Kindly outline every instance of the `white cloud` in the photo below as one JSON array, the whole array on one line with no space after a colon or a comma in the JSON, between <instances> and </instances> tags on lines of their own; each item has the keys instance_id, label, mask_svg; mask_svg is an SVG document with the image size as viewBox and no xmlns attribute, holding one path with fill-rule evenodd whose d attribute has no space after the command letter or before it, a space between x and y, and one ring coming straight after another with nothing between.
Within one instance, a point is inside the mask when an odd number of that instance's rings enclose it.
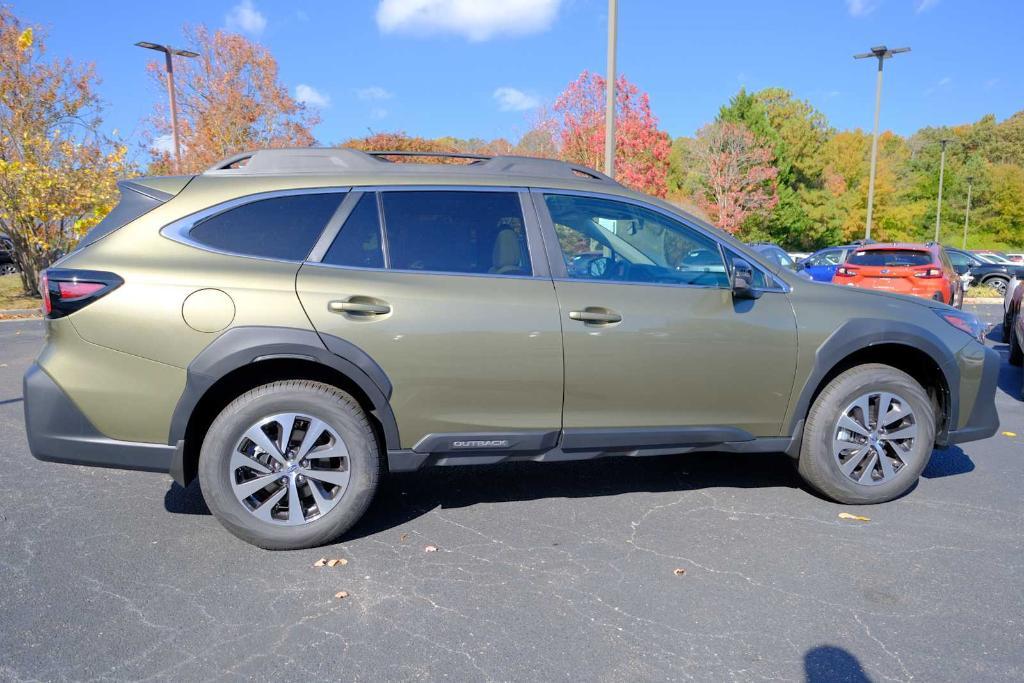
<instances>
[{"instance_id":1,"label":"white cloud","mask_svg":"<svg viewBox=\"0 0 1024 683\"><path fill-rule=\"evenodd\" d=\"M358 89L355 92L358 99L364 101L376 101L390 99L394 97L394 94L382 87L378 86L371 86Z\"/></svg>"},{"instance_id":2,"label":"white cloud","mask_svg":"<svg viewBox=\"0 0 1024 683\"><path fill-rule=\"evenodd\" d=\"M938 81L938 85L940 86L944 86L950 84L952 81L951 77L947 76L942 78Z\"/></svg>"},{"instance_id":3,"label":"white cloud","mask_svg":"<svg viewBox=\"0 0 1024 683\"><path fill-rule=\"evenodd\" d=\"M475 42L488 40L496 35L521 35L545 31L554 22L562 0L380 0L376 15L377 25L381 31L387 33L398 32L419 35L427 35L437 33L454 33Z\"/></svg>"},{"instance_id":4,"label":"white cloud","mask_svg":"<svg viewBox=\"0 0 1024 683\"><path fill-rule=\"evenodd\" d=\"M389 113L387 109L380 107L373 107L370 111L371 118L376 119L382 119L388 116Z\"/></svg>"},{"instance_id":5,"label":"white cloud","mask_svg":"<svg viewBox=\"0 0 1024 683\"><path fill-rule=\"evenodd\" d=\"M267 26L267 18L256 8L251 0L243 0L234 6L224 18L228 29L258 35L262 33Z\"/></svg>"},{"instance_id":6,"label":"white cloud","mask_svg":"<svg viewBox=\"0 0 1024 683\"><path fill-rule=\"evenodd\" d=\"M930 87L925 90L925 94L928 95L934 94L936 92L941 89L943 90L949 87L952 82L952 77L946 76L937 81L935 85Z\"/></svg>"},{"instance_id":7,"label":"white cloud","mask_svg":"<svg viewBox=\"0 0 1024 683\"><path fill-rule=\"evenodd\" d=\"M330 105L330 98L326 94L322 93L311 86L306 84L299 84L296 88L296 100L300 102L315 107L324 108Z\"/></svg>"},{"instance_id":8,"label":"white cloud","mask_svg":"<svg viewBox=\"0 0 1024 683\"><path fill-rule=\"evenodd\" d=\"M154 138L151 144L151 149L158 153L163 153L172 154L174 150L173 141L173 136L170 134L166 134Z\"/></svg>"},{"instance_id":9,"label":"white cloud","mask_svg":"<svg viewBox=\"0 0 1024 683\"><path fill-rule=\"evenodd\" d=\"M929 10L933 7L938 4L939 0L916 0L915 6L915 10L918 14Z\"/></svg>"},{"instance_id":10,"label":"white cloud","mask_svg":"<svg viewBox=\"0 0 1024 683\"><path fill-rule=\"evenodd\" d=\"M539 100L535 97L527 94L513 87L504 86L496 89L493 93L493 97L497 102L500 111L523 111L536 108L539 104Z\"/></svg>"},{"instance_id":11,"label":"white cloud","mask_svg":"<svg viewBox=\"0 0 1024 683\"><path fill-rule=\"evenodd\" d=\"M849 14L854 17L865 16L876 10L882 0L845 0Z\"/></svg>"}]
</instances>

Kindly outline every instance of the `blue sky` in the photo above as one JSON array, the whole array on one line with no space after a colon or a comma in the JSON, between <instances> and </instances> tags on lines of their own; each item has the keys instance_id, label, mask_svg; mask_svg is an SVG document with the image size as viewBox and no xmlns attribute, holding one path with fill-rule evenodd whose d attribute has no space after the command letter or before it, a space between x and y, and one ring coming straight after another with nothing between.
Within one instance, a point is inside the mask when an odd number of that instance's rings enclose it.
<instances>
[{"instance_id":1,"label":"blue sky","mask_svg":"<svg viewBox=\"0 0 1024 683\"><path fill-rule=\"evenodd\" d=\"M516 138L528 128L535 103L549 102L584 69L604 72L607 0L369 0L351 1L193 0L85 3L80 0L13 0L16 14L48 28L50 54L94 62L101 77L107 127L136 140L155 101L166 96L146 79L144 67L151 54L132 45L139 40L179 44L183 22L233 28L267 45L279 61L283 83L321 110L322 122L315 132L323 144L374 131L403 130L413 135ZM1001 119L1024 107L1024 0L922 0L678 1L624 0L620 4L619 69L650 94L654 112L670 135L688 135L713 118L719 106L740 88L785 87L822 110L836 128L871 127L875 66L850 57L874 45L911 46L913 51L886 62L882 126L906 135L923 126L964 123L991 112Z\"/></svg>"}]
</instances>

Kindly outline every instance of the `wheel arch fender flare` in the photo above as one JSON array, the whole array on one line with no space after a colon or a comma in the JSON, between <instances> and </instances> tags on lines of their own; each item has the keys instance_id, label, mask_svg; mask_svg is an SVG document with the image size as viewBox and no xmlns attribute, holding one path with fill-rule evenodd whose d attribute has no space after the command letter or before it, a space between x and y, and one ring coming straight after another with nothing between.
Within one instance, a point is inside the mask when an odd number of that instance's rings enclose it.
<instances>
[{"instance_id":1,"label":"wheel arch fender flare","mask_svg":"<svg viewBox=\"0 0 1024 683\"><path fill-rule=\"evenodd\" d=\"M812 370L801 389L788 425L791 432L795 431L806 417L813 401L826 379L834 369L855 353L871 347L890 344L903 346L922 352L931 358L939 369L949 390L947 425L956 425L958 417L960 373L954 352L931 331L915 323L866 318L855 318L847 321L833 332L817 349Z\"/></svg>"},{"instance_id":2,"label":"wheel arch fender flare","mask_svg":"<svg viewBox=\"0 0 1024 683\"><path fill-rule=\"evenodd\" d=\"M361 348L340 338L300 329L263 326L242 326L229 329L214 340L194 358L187 368L185 387L178 401L171 420L168 443L173 446L184 440L190 420L199 402L214 385L228 374L245 366L266 360L287 359L310 361L327 367L342 375L358 387L371 403L373 416L380 422L386 449L398 449L400 445L397 423L390 404L393 387L384 370Z\"/></svg>"}]
</instances>

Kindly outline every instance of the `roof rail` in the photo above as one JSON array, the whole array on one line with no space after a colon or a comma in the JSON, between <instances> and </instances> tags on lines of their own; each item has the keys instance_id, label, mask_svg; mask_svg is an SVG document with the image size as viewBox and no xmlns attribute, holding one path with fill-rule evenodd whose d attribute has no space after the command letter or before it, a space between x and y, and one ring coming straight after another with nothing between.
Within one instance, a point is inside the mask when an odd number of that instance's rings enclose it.
<instances>
[{"instance_id":1,"label":"roof rail","mask_svg":"<svg viewBox=\"0 0 1024 683\"><path fill-rule=\"evenodd\" d=\"M366 152L350 148L333 147L329 148L287 148L256 150L241 153L222 159L203 172L207 175L333 175L362 172L411 175L420 174L468 174L509 175L591 180L603 183L618 185L613 179L591 168L554 159L509 155L494 156L445 152L379 151ZM394 163L383 157L428 157L469 159L469 164Z\"/></svg>"}]
</instances>

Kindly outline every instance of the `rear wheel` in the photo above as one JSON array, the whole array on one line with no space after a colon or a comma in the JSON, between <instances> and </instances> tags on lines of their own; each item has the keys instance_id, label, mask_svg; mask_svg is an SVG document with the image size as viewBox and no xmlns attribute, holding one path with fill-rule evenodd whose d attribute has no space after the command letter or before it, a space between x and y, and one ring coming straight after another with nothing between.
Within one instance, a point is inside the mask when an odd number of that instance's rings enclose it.
<instances>
[{"instance_id":1,"label":"rear wheel","mask_svg":"<svg viewBox=\"0 0 1024 683\"><path fill-rule=\"evenodd\" d=\"M230 532L249 543L268 549L300 549L331 542L353 526L369 506L381 478L384 462L366 416L354 398L332 386L306 380L291 380L256 387L229 404L213 422L200 449L199 476L205 500L213 513Z\"/></svg>"},{"instance_id":2,"label":"rear wheel","mask_svg":"<svg viewBox=\"0 0 1024 683\"><path fill-rule=\"evenodd\" d=\"M885 502L900 496L913 486L930 458L934 442L935 420L932 402L918 382L897 368L878 364L870 364L856 367L841 374L831 381L816 399L807 418L798 466L801 476L814 489L838 502L850 504L869 504Z\"/></svg>"},{"instance_id":3,"label":"rear wheel","mask_svg":"<svg viewBox=\"0 0 1024 683\"><path fill-rule=\"evenodd\" d=\"M0 265L0 275L11 275L15 274L19 272L17 266L12 263Z\"/></svg>"},{"instance_id":4,"label":"rear wheel","mask_svg":"<svg viewBox=\"0 0 1024 683\"><path fill-rule=\"evenodd\" d=\"M1008 280L998 277L993 277L981 283L982 284L992 287L1001 297L1005 295L1008 284Z\"/></svg>"}]
</instances>

